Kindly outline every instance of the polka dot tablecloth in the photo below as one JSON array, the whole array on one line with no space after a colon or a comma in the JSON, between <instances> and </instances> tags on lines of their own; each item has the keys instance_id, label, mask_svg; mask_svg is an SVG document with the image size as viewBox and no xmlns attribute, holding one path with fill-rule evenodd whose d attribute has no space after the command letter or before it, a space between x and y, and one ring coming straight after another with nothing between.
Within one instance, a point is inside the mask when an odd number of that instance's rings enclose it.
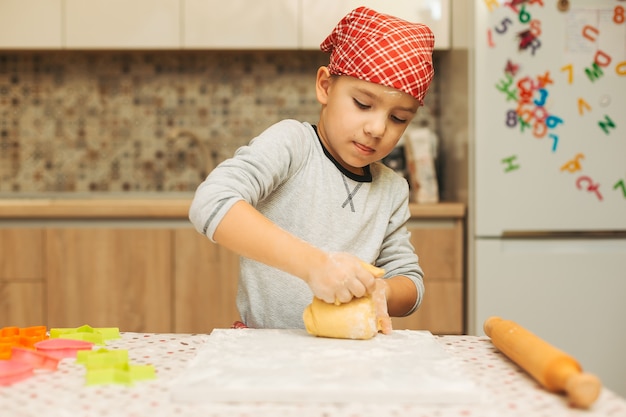
<instances>
[{"instance_id":1,"label":"polka dot tablecloth","mask_svg":"<svg viewBox=\"0 0 626 417\"><path fill-rule=\"evenodd\" d=\"M349 404L337 405L285 405L261 403L251 404L204 404L200 406L173 402L170 398L170 389L173 379L183 371L190 360L208 339L210 335L152 334L122 333L122 339L108 342L107 349L128 349L130 363L154 365L158 377L154 380L137 382L133 386L111 385L85 386L85 368L71 359L62 360L57 371L37 371L34 376L10 386L0 387L0 417L25 416L68 416L129 416L172 417L251 416L382 417L386 416L443 417L496 416L537 417L582 416L595 417L626 416L626 401L608 389L603 390L600 397L589 410L580 410L569 407L564 397L546 392L524 372L495 349L488 338L469 336L437 336L437 340L447 352L459 359L467 374L483 392L485 400L479 404L442 406L368 405Z\"/></svg>"}]
</instances>

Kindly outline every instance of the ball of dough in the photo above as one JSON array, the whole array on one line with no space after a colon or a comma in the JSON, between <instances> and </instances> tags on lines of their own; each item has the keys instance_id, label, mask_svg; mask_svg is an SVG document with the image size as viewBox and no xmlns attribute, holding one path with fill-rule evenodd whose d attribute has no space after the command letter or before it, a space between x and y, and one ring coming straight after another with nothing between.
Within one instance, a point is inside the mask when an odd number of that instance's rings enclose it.
<instances>
[{"instance_id":1,"label":"ball of dough","mask_svg":"<svg viewBox=\"0 0 626 417\"><path fill-rule=\"evenodd\" d=\"M303 317L307 333L317 336L333 338L354 339L369 339L375 336L378 332L378 326L375 307L372 299L369 295L359 298L354 298L350 302L338 305L334 304L329 304L314 296L312 303L304 310Z\"/></svg>"}]
</instances>

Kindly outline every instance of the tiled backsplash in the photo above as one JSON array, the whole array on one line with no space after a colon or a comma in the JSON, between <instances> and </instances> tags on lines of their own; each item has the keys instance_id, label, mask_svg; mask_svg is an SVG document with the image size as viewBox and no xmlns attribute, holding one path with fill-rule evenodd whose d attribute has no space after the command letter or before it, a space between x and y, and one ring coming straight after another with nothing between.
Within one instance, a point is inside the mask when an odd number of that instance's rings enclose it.
<instances>
[{"instance_id":1,"label":"tiled backsplash","mask_svg":"<svg viewBox=\"0 0 626 417\"><path fill-rule=\"evenodd\" d=\"M205 51L107 52L58 51L54 52L0 52L0 193L94 192L192 192L214 166L274 122L288 117L316 124L320 107L315 98L314 85L317 67L327 64L328 54L308 51ZM434 83L417 117L434 128L438 88Z\"/></svg>"}]
</instances>

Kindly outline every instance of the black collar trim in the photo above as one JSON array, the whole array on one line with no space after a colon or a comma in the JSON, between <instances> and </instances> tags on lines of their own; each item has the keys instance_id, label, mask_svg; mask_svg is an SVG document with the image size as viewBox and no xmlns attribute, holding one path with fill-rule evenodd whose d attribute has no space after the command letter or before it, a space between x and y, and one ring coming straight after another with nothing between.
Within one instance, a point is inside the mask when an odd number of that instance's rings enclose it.
<instances>
[{"instance_id":1,"label":"black collar trim","mask_svg":"<svg viewBox=\"0 0 626 417\"><path fill-rule=\"evenodd\" d=\"M353 180L359 182L372 182L372 176L370 168L370 164L363 167L364 172L362 175L356 174L348 170L339 163L330 153L326 148L320 138L316 125L312 125L313 128L326 156L344 175Z\"/></svg>"}]
</instances>

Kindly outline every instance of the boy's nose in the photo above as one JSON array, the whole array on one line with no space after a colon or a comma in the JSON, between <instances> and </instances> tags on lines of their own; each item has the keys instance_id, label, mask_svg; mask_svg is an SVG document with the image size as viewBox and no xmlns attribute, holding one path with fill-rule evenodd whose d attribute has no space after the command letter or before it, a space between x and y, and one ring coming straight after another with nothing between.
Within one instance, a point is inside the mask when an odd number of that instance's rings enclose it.
<instances>
[{"instance_id":1,"label":"boy's nose","mask_svg":"<svg viewBox=\"0 0 626 417\"><path fill-rule=\"evenodd\" d=\"M366 134L376 138L379 138L383 136L386 128L386 118L380 117L371 117L365 125L364 129Z\"/></svg>"}]
</instances>

